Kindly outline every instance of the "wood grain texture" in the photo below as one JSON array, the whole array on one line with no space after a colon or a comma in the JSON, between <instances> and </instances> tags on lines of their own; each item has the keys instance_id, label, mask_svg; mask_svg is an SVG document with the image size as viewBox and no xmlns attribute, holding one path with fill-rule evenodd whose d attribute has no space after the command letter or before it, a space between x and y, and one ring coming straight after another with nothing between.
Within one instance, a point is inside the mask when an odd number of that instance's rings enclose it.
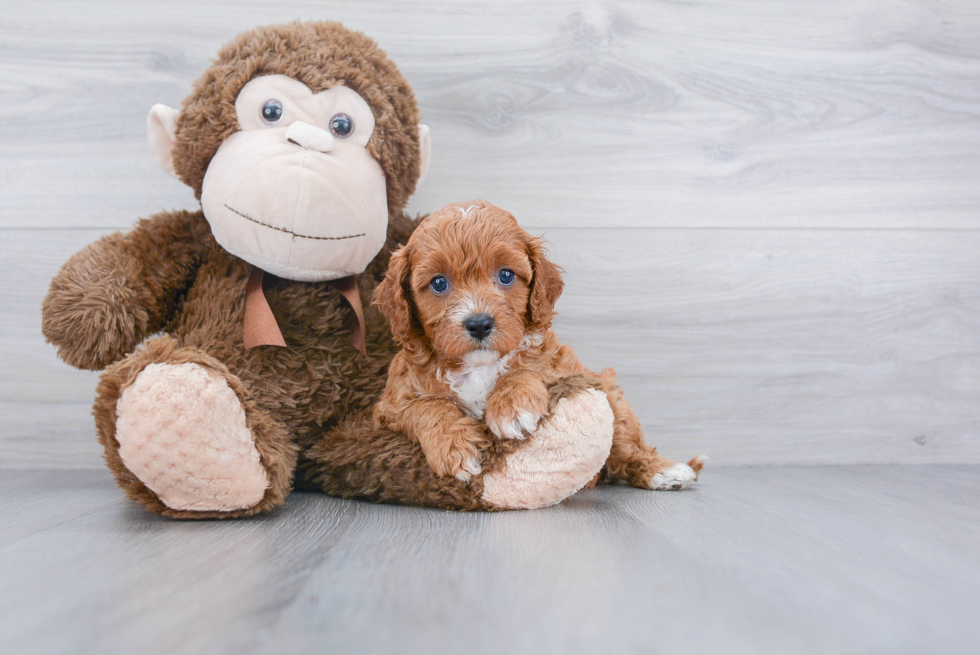
<instances>
[{"instance_id":1,"label":"wood grain texture","mask_svg":"<svg viewBox=\"0 0 980 655\"><path fill-rule=\"evenodd\" d=\"M683 492L650 492L621 486L587 490L553 509L499 514L464 514L343 501L316 494L294 494L285 508L273 515L247 521L178 523L148 513L121 498L108 472L7 472L0 480L0 640L6 652L46 654L330 652L385 653L795 653L975 653L980 646L980 556L980 468L959 466L706 469L698 485Z\"/></svg>"},{"instance_id":2,"label":"wood grain texture","mask_svg":"<svg viewBox=\"0 0 980 655\"><path fill-rule=\"evenodd\" d=\"M371 34L391 53L415 88L434 139L434 168L412 207L427 212L456 200L483 196L546 225L979 228L980 87L980 7L974 2L904 1L885 10L872 0L801 3L752 0L737 3L627 2L365 2L195 2L61 2L11 3L0 26L0 90L8 105L0 130L0 215L7 226L129 226L136 216L194 203L186 188L160 174L146 152L145 115L155 101L177 105L223 42L250 26L299 18L333 18Z\"/></svg>"},{"instance_id":3,"label":"wood grain texture","mask_svg":"<svg viewBox=\"0 0 980 655\"><path fill-rule=\"evenodd\" d=\"M683 457L706 451L722 464L980 462L980 28L980 6L973 1L906 0L883 9L870 0L800 3L759 0L731 3L641 2L345 2L62 2L4 5L0 39L0 270L8 288L0 314L0 468L100 467L89 410L97 376L61 365L39 335L39 305L51 276L71 254L97 237L160 210L197 206L189 190L157 169L146 148L145 115L155 101L177 105L222 43L251 26L300 18L334 18L375 37L399 64L415 88L434 141L434 166L410 208L426 212L453 201L482 196L512 211L531 230L551 238L554 257L568 272L558 331L593 367L615 366L651 437L665 453Z\"/></svg>"}]
</instances>

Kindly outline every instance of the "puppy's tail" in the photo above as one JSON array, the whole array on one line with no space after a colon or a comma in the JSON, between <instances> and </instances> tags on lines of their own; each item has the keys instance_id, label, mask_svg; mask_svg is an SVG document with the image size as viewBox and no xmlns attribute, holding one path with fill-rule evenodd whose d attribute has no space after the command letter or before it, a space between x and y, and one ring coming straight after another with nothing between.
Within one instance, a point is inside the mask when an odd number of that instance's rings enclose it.
<instances>
[{"instance_id":1,"label":"puppy's tail","mask_svg":"<svg viewBox=\"0 0 980 655\"><path fill-rule=\"evenodd\" d=\"M695 480L697 480L700 472L703 468L705 463L708 459L708 458L704 453L693 458L687 462L687 465L693 469L695 473Z\"/></svg>"},{"instance_id":2,"label":"puppy's tail","mask_svg":"<svg viewBox=\"0 0 980 655\"><path fill-rule=\"evenodd\" d=\"M599 373L599 377L603 383L605 385L611 388L616 386L617 380L617 374L613 367L607 367Z\"/></svg>"}]
</instances>

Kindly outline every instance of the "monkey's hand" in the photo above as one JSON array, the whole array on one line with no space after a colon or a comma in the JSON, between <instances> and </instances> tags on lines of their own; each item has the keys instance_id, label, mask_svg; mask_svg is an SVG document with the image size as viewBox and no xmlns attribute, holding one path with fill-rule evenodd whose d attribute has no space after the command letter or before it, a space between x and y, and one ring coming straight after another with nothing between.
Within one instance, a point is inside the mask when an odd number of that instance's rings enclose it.
<instances>
[{"instance_id":1,"label":"monkey's hand","mask_svg":"<svg viewBox=\"0 0 980 655\"><path fill-rule=\"evenodd\" d=\"M67 363L78 368L94 370L102 369L133 350L147 332L149 317L139 298L139 293L133 288L118 254L122 234L116 232L88 246L70 258L53 280L42 307L42 331L46 339L57 347L58 355Z\"/></svg>"},{"instance_id":2,"label":"monkey's hand","mask_svg":"<svg viewBox=\"0 0 980 655\"><path fill-rule=\"evenodd\" d=\"M58 355L69 364L78 368L96 370L104 368L132 351L146 336L163 328L173 314L180 294L186 287L197 264L203 239L195 219L203 222L203 218L184 212L174 212L141 221L132 232L111 234L88 246L70 258L53 280L42 307L42 331L46 339L57 347Z\"/></svg>"},{"instance_id":3,"label":"monkey's hand","mask_svg":"<svg viewBox=\"0 0 980 655\"><path fill-rule=\"evenodd\" d=\"M543 381L534 375L517 374L502 376L488 400L485 413L485 420L488 427L494 435L500 438L523 439L536 429L543 415L547 414L549 402L549 393Z\"/></svg>"}]
</instances>

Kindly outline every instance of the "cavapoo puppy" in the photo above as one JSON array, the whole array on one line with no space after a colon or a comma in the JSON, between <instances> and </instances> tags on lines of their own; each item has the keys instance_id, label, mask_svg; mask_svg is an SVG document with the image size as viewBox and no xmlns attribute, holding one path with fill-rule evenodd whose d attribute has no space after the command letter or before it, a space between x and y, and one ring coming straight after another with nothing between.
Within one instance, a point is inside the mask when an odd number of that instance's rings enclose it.
<instances>
[{"instance_id":1,"label":"cavapoo puppy","mask_svg":"<svg viewBox=\"0 0 980 655\"><path fill-rule=\"evenodd\" d=\"M393 254L385 279L377 288L374 300L390 322L394 336L403 348L391 362L386 390L374 410L375 425L402 432L419 443L431 468L439 475L452 475L464 481L481 472L482 453L492 439L523 439L533 432L549 408L548 386L573 374L591 375L569 346L561 345L551 327L555 304L564 288L560 269L546 259L541 240L530 236L511 214L483 200L452 204L422 220L406 245ZM695 480L703 464L700 457L684 464L660 457L644 440L641 425L615 381L615 372L609 368L598 377L599 387L607 394L615 418L613 441L604 476L649 489L681 489Z\"/></svg>"}]
</instances>

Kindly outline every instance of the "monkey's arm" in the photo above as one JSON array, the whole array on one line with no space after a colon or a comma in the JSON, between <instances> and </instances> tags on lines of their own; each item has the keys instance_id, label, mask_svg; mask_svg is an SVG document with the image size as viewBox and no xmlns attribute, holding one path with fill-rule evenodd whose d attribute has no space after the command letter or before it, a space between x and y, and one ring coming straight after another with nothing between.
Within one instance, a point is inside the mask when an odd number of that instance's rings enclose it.
<instances>
[{"instance_id":1,"label":"monkey's arm","mask_svg":"<svg viewBox=\"0 0 980 655\"><path fill-rule=\"evenodd\" d=\"M198 213L180 211L163 213L139 221L133 231L108 235L83 249L70 258L54 278L42 307L42 331L47 341L56 346L59 356L67 363L78 368L96 370L104 368L132 351L147 336L163 328L172 317L180 297L192 280L209 237L209 230L203 217Z\"/></svg>"}]
</instances>

